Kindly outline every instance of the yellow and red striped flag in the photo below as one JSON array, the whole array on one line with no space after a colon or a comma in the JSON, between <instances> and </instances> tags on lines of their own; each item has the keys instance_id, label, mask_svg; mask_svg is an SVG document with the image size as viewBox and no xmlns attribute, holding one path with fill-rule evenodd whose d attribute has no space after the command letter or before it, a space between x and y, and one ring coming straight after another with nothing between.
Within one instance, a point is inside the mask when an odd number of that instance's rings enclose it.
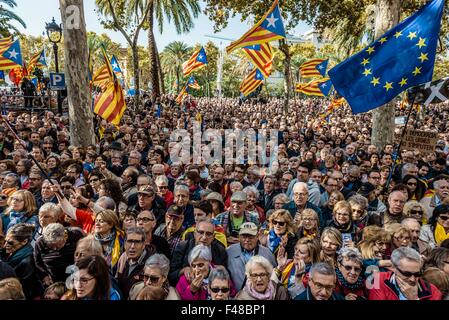
<instances>
[{"instance_id":1,"label":"yellow and red striped flag","mask_svg":"<svg viewBox=\"0 0 449 320\"><path fill-rule=\"evenodd\" d=\"M105 91L100 94L95 100L94 107L94 113L98 115L102 118L116 126L118 126L123 115L126 109L126 104L124 96L123 91L118 81L109 82Z\"/></svg>"},{"instance_id":2,"label":"yellow and red striped flag","mask_svg":"<svg viewBox=\"0 0 449 320\"><path fill-rule=\"evenodd\" d=\"M0 52L9 47L13 42L12 36L8 36L10 37L0 39Z\"/></svg>"},{"instance_id":3,"label":"yellow and red striped flag","mask_svg":"<svg viewBox=\"0 0 449 320\"><path fill-rule=\"evenodd\" d=\"M13 41L13 43L10 37L9 37L4 39L0 42L0 70L8 70L13 69L17 67L21 67L23 64L22 54L19 40Z\"/></svg>"},{"instance_id":4,"label":"yellow and red striped flag","mask_svg":"<svg viewBox=\"0 0 449 320\"><path fill-rule=\"evenodd\" d=\"M46 67L47 65L45 57L45 53L44 49L42 49L34 55L32 57L28 65L28 72L31 73L34 69L35 67L40 68Z\"/></svg>"},{"instance_id":5,"label":"yellow and red striped flag","mask_svg":"<svg viewBox=\"0 0 449 320\"><path fill-rule=\"evenodd\" d=\"M183 87L181 91L178 95L176 99L176 103L179 105L181 105L186 96L188 96L188 86L186 85L184 86Z\"/></svg>"},{"instance_id":6,"label":"yellow and red striped flag","mask_svg":"<svg viewBox=\"0 0 449 320\"><path fill-rule=\"evenodd\" d=\"M187 61L182 64L183 72L184 76L188 76L189 75L194 71L204 66L208 63L206 53L203 47L201 47L201 48L194 52L194 54Z\"/></svg>"},{"instance_id":7,"label":"yellow and red striped flag","mask_svg":"<svg viewBox=\"0 0 449 320\"><path fill-rule=\"evenodd\" d=\"M302 77L324 77L326 74L327 69L328 61L327 59L312 59L302 64L299 69Z\"/></svg>"},{"instance_id":8,"label":"yellow and red striped flag","mask_svg":"<svg viewBox=\"0 0 449 320\"><path fill-rule=\"evenodd\" d=\"M108 71L107 65L105 64L98 69L93 76L92 80L92 84L95 86L99 87L103 90L105 90L111 79L110 75Z\"/></svg>"},{"instance_id":9,"label":"yellow and red striped flag","mask_svg":"<svg viewBox=\"0 0 449 320\"><path fill-rule=\"evenodd\" d=\"M244 52L249 59L253 62L254 66L260 70L265 78L269 77L271 71L271 67L267 67L268 64L272 62L273 58L273 51L271 45L268 43L264 43L262 44L258 44L251 46L245 47L243 48Z\"/></svg>"},{"instance_id":10,"label":"yellow and red striped flag","mask_svg":"<svg viewBox=\"0 0 449 320\"><path fill-rule=\"evenodd\" d=\"M255 90L263 83L264 79L264 77L262 73L259 69L255 68L249 74L244 80L240 87L240 91L244 96L248 96L250 94Z\"/></svg>"},{"instance_id":11,"label":"yellow and red striped flag","mask_svg":"<svg viewBox=\"0 0 449 320\"><path fill-rule=\"evenodd\" d=\"M296 84L295 91L301 93L308 95L316 96L320 96L323 97L328 95L332 86L332 84L330 80L330 78L320 78L322 79L313 80L308 83L305 84L301 83Z\"/></svg>"}]
</instances>

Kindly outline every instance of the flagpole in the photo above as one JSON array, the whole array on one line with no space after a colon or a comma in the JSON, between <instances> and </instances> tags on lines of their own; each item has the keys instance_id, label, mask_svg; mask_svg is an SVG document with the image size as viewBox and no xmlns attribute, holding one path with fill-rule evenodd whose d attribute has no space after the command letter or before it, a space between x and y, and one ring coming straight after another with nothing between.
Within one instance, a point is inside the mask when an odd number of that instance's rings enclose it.
<instances>
[{"instance_id":1,"label":"flagpole","mask_svg":"<svg viewBox=\"0 0 449 320\"><path fill-rule=\"evenodd\" d=\"M406 120L401 136L400 141L395 154L393 154L393 162L392 171L391 169L387 182L386 187L387 191L395 170L397 165L397 161L400 156L400 152L404 137L406 133L407 127L411 114L413 110L413 107L416 96L416 94L415 94L412 99L410 107Z\"/></svg>"}]
</instances>

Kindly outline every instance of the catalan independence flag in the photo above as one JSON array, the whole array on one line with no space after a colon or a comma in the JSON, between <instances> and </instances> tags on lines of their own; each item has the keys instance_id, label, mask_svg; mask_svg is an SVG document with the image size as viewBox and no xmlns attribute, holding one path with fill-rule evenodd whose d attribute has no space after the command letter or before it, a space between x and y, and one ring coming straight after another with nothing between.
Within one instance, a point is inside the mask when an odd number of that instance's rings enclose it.
<instances>
[{"instance_id":1,"label":"catalan independence flag","mask_svg":"<svg viewBox=\"0 0 449 320\"><path fill-rule=\"evenodd\" d=\"M302 64L299 69L302 77L325 77L326 75L327 68L328 64L328 59L312 59Z\"/></svg>"},{"instance_id":2,"label":"catalan independence flag","mask_svg":"<svg viewBox=\"0 0 449 320\"><path fill-rule=\"evenodd\" d=\"M252 61L253 65L260 70L265 78L269 77L271 73L271 65L273 58L273 51L271 45L268 43L264 43L262 44L257 44L249 46L243 48L244 52L248 58Z\"/></svg>"},{"instance_id":3,"label":"catalan independence flag","mask_svg":"<svg viewBox=\"0 0 449 320\"><path fill-rule=\"evenodd\" d=\"M105 91L99 95L96 99L94 103L94 113L98 115L102 118L116 126L118 126L123 115L126 109L126 104L122 88L117 80L109 83Z\"/></svg>"},{"instance_id":4,"label":"catalan independence flag","mask_svg":"<svg viewBox=\"0 0 449 320\"><path fill-rule=\"evenodd\" d=\"M17 67L21 67L23 63L21 49L19 39L11 43L7 41L11 38L6 38L4 42L0 42L0 70L8 70L13 69Z\"/></svg>"},{"instance_id":5,"label":"catalan independence flag","mask_svg":"<svg viewBox=\"0 0 449 320\"><path fill-rule=\"evenodd\" d=\"M176 99L176 103L179 105L181 105L185 97L188 96L188 87L186 84L182 89L180 93L179 94Z\"/></svg>"},{"instance_id":6,"label":"catalan independence flag","mask_svg":"<svg viewBox=\"0 0 449 320\"><path fill-rule=\"evenodd\" d=\"M244 80L240 87L240 91L244 96L248 96L250 94L255 90L263 83L264 79L264 77L262 73L259 69L255 68L249 74Z\"/></svg>"},{"instance_id":7,"label":"catalan independence flag","mask_svg":"<svg viewBox=\"0 0 449 320\"><path fill-rule=\"evenodd\" d=\"M301 93L308 95L315 96L322 96L320 97L328 96L332 86L332 84L329 78L320 78L322 79L313 80L306 84L298 83L296 86L295 91Z\"/></svg>"},{"instance_id":8,"label":"catalan independence flag","mask_svg":"<svg viewBox=\"0 0 449 320\"><path fill-rule=\"evenodd\" d=\"M188 61L187 61L182 64L183 72L184 76L189 76L193 71L198 69L204 66L208 63L205 49L202 46L201 48L194 52L194 54L190 57Z\"/></svg>"},{"instance_id":9,"label":"catalan independence flag","mask_svg":"<svg viewBox=\"0 0 449 320\"><path fill-rule=\"evenodd\" d=\"M32 56L28 65L28 72L32 72L33 71L35 67L40 68L46 67L47 66L44 49L42 49L34 55Z\"/></svg>"},{"instance_id":10,"label":"catalan independence flag","mask_svg":"<svg viewBox=\"0 0 449 320\"><path fill-rule=\"evenodd\" d=\"M106 65L103 65L95 72L92 78L92 84L95 86L100 87L103 91L107 86L110 81L111 83L111 78Z\"/></svg>"},{"instance_id":11,"label":"catalan independence flag","mask_svg":"<svg viewBox=\"0 0 449 320\"><path fill-rule=\"evenodd\" d=\"M113 69L113 70L118 77L122 76L122 70L120 66L117 58L113 55L110 62Z\"/></svg>"},{"instance_id":12,"label":"catalan independence flag","mask_svg":"<svg viewBox=\"0 0 449 320\"><path fill-rule=\"evenodd\" d=\"M188 87L193 89L198 90L201 88L199 84L196 79L195 79L193 75L191 75L187 83Z\"/></svg>"},{"instance_id":13,"label":"catalan independence flag","mask_svg":"<svg viewBox=\"0 0 449 320\"><path fill-rule=\"evenodd\" d=\"M259 22L257 23L239 39L231 43L226 49L228 54L234 50L238 48L250 46L256 44L260 44L269 42L281 39L286 37L285 31L278 4L278 0L275 0L272 6L265 14Z\"/></svg>"}]
</instances>

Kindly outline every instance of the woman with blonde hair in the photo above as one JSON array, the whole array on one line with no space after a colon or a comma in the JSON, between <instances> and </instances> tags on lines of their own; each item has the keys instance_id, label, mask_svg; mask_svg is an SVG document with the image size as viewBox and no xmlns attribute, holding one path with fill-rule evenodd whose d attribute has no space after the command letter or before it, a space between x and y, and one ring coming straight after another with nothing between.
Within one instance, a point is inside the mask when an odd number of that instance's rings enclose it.
<instances>
[{"instance_id":1,"label":"woman with blonde hair","mask_svg":"<svg viewBox=\"0 0 449 320\"><path fill-rule=\"evenodd\" d=\"M19 280L15 278L6 278L1 280L0 281L0 300L24 300L26 299L23 290L22 286Z\"/></svg>"},{"instance_id":2,"label":"woman with blonde hair","mask_svg":"<svg viewBox=\"0 0 449 320\"><path fill-rule=\"evenodd\" d=\"M336 203L333 209L333 216L332 220L328 221L327 226L336 228L343 235L345 235L345 241L352 241L353 243L357 243L361 237L361 232L354 224L352 220L352 210L351 206L348 202L343 200Z\"/></svg>"},{"instance_id":3,"label":"woman with blonde hair","mask_svg":"<svg viewBox=\"0 0 449 320\"><path fill-rule=\"evenodd\" d=\"M406 202L403 209L403 217L406 218L413 218L417 220L421 225L423 225L427 224L427 209L419 202L415 200L411 200L407 202Z\"/></svg>"},{"instance_id":4,"label":"woman with blonde hair","mask_svg":"<svg viewBox=\"0 0 449 320\"><path fill-rule=\"evenodd\" d=\"M37 207L36 203L35 198L31 192L26 190L17 190L9 197L7 202L8 206L4 213L1 215L4 215L3 220L4 225L3 226L4 234L13 226L20 223L24 223L33 224L35 227L35 233L39 226L39 218L37 214Z\"/></svg>"},{"instance_id":5,"label":"woman with blonde hair","mask_svg":"<svg viewBox=\"0 0 449 320\"><path fill-rule=\"evenodd\" d=\"M297 239L295 232L295 227L291 216L288 210L283 209L279 209L274 211L270 216L268 220L269 222L269 228L268 232L266 245L270 250L273 254L277 254L278 250L282 247L284 248L288 258L292 259L294 255L294 247L296 243Z\"/></svg>"},{"instance_id":6,"label":"woman with blonde hair","mask_svg":"<svg viewBox=\"0 0 449 320\"><path fill-rule=\"evenodd\" d=\"M312 239L319 238L319 229L320 231L319 217L316 211L310 208L306 208L299 214L295 215L294 221L298 228L296 233L299 238L307 237Z\"/></svg>"},{"instance_id":7,"label":"woman with blonde hair","mask_svg":"<svg viewBox=\"0 0 449 320\"><path fill-rule=\"evenodd\" d=\"M328 227L323 230L320 240L321 247L320 258L320 262L326 262L333 266L336 266L337 256L337 251L342 247L343 243L342 236L339 230L333 227Z\"/></svg>"},{"instance_id":8,"label":"woman with blonde hair","mask_svg":"<svg viewBox=\"0 0 449 320\"><path fill-rule=\"evenodd\" d=\"M103 255L107 263L113 274L115 274L116 265L123 251L124 245L124 234L120 227L120 222L116 212L112 210L104 210L97 213L95 219L94 235L96 240L97 240L101 243L103 250Z\"/></svg>"},{"instance_id":9,"label":"woman with blonde hair","mask_svg":"<svg viewBox=\"0 0 449 320\"><path fill-rule=\"evenodd\" d=\"M397 223L386 225L385 230L390 234L391 238L391 252L400 247L409 247L412 245L411 238L411 234L409 229L402 226L401 224Z\"/></svg>"}]
</instances>

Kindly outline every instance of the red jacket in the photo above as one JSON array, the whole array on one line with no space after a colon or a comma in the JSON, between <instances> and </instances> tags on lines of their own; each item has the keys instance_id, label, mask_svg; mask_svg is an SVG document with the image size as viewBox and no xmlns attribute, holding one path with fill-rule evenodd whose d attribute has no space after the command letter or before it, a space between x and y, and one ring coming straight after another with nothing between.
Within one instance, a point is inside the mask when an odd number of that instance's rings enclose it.
<instances>
[{"instance_id":1,"label":"red jacket","mask_svg":"<svg viewBox=\"0 0 449 320\"><path fill-rule=\"evenodd\" d=\"M375 273L374 280L371 284L373 288L369 290L369 300L399 300L399 292L391 278L394 272L389 272L383 272ZM418 294L419 300L442 300L442 294L434 285L427 282L420 278L418 285Z\"/></svg>"}]
</instances>

